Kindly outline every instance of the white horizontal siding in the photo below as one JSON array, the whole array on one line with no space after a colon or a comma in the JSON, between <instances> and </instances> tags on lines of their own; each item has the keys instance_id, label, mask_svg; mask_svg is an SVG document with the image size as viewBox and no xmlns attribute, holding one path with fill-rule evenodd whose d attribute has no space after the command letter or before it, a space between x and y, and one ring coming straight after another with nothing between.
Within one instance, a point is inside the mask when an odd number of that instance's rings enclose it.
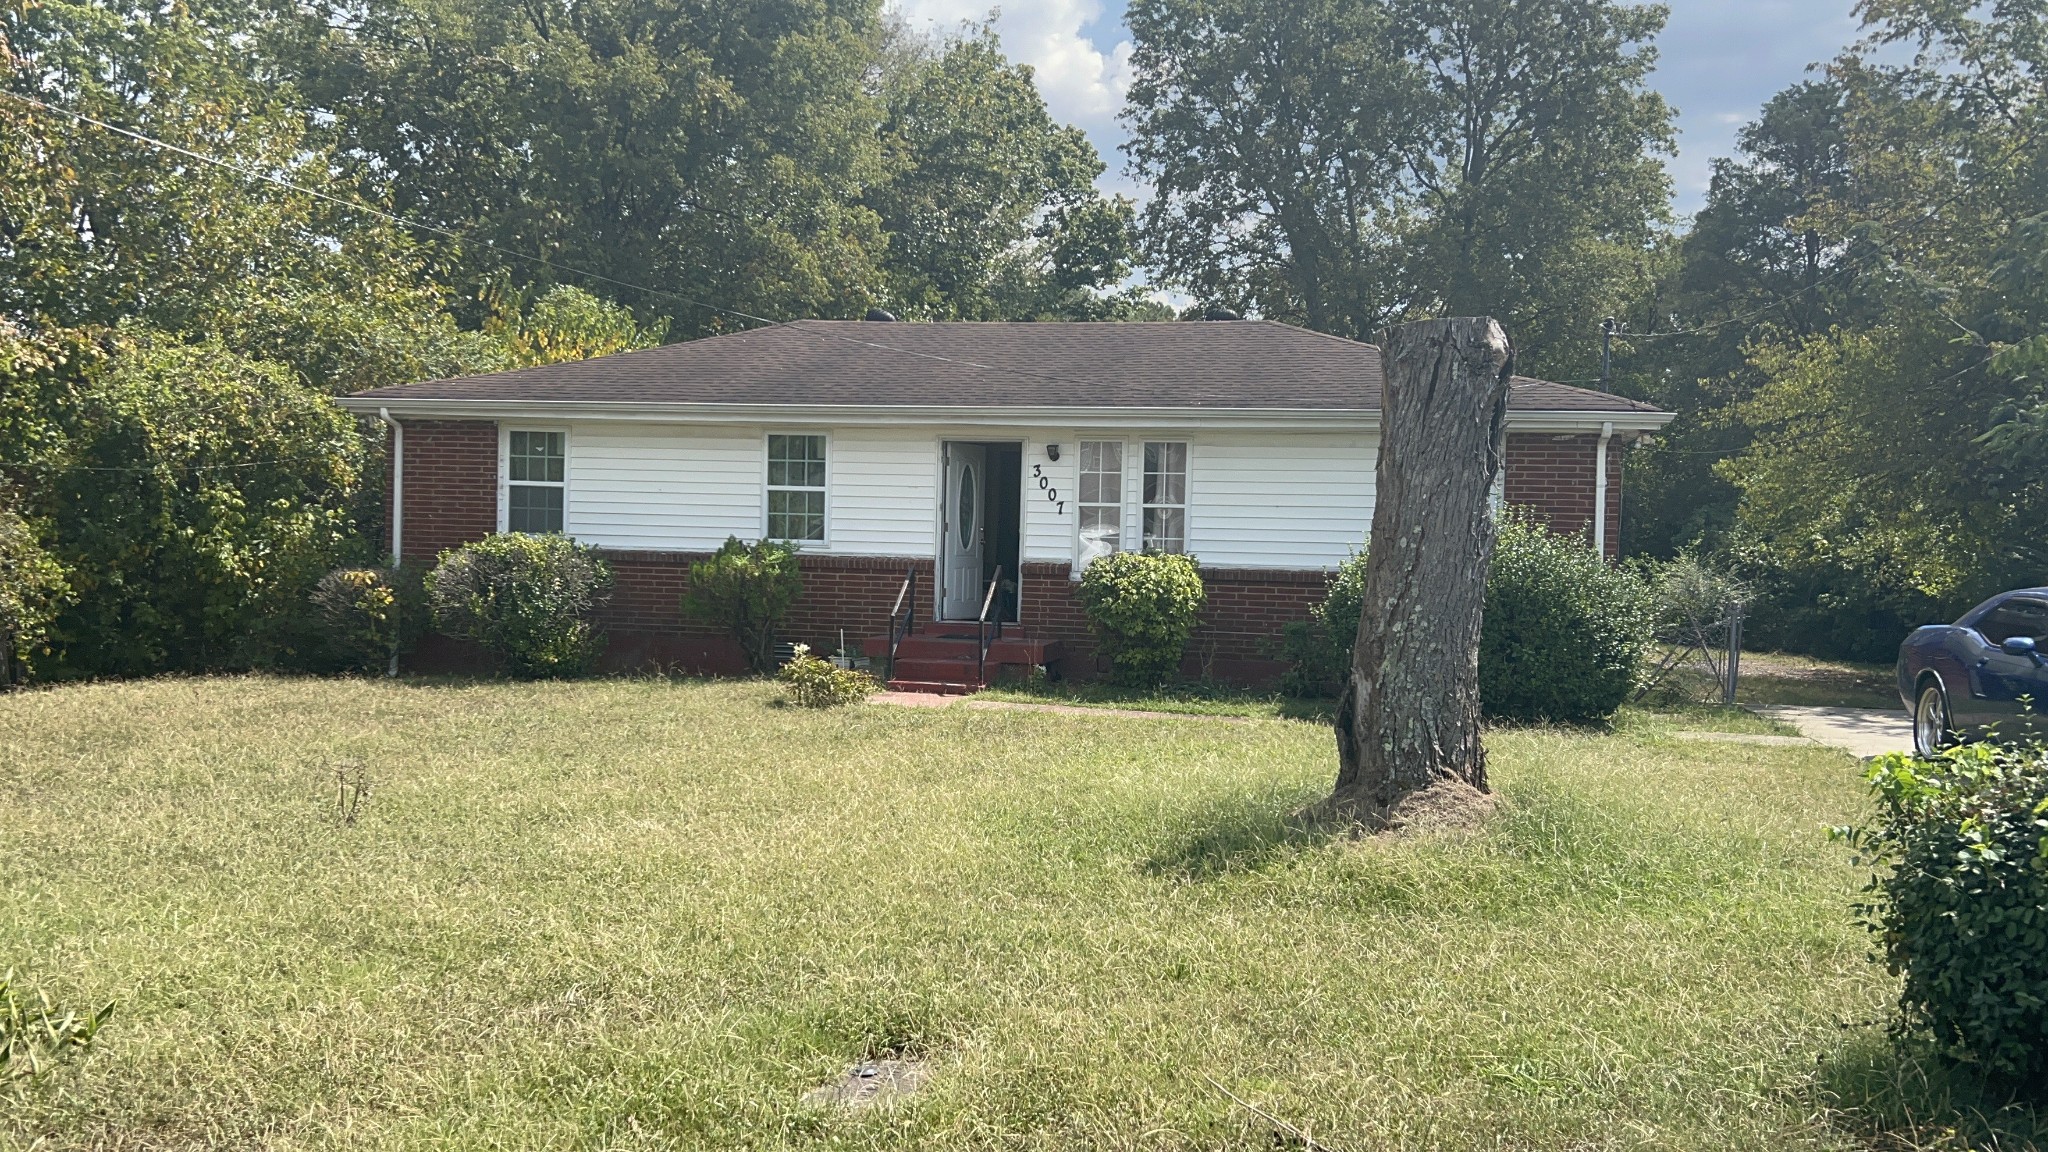
<instances>
[{"instance_id":1,"label":"white horizontal siding","mask_svg":"<svg viewBox=\"0 0 2048 1152\"><path fill-rule=\"evenodd\" d=\"M682 551L712 551L732 535L752 540L761 534L764 448L760 432L743 428L576 424L569 429L567 531L583 542L611 548Z\"/></svg>"},{"instance_id":2,"label":"white horizontal siding","mask_svg":"<svg viewBox=\"0 0 2048 1152\"><path fill-rule=\"evenodd\" d=\"M1026 440L1023 454L1024 511L1022 521L1022 554L1026 561L1072 563L1078 512L1073 500L1078 454L1077 442L1070 437L1049 441L1059 445L1062 457L1057 461L1047 460L1045 439ZM1039 486L1040 475L1047 481L1044 489Z\"/></svg>"},{"instance_id":3,"label":"white horizontal siding","mask_svg":"<svg viewBox=\"0 0 2048 1152\"><path fill-rule=\"evenodd\" d=\"M1365 545L1372 517L1377 440L1371 436L1249 434L1195 438L1190 445L1188 547L1205 566L1292 569L1332 569Z\"/></svg>"},{"instance_id":4,"label":"white horizontal siding","mask_svg":"<svg viewBox=\"0 0 2048 1152\"><path fill-rule=\"evenodd\" d=\"M896 430L858 428L832 433L828 448L829 489L828 543L810 550L850 555L926 558L934 553L939 442L934 435Z\"/></svg>"},{"instance_id":5,"label":"white horizontal siding","mask_svg":"<svg viewBox=\"0 0 2048 1152\"><path fill-rule=\"evenodd\" d=\"M1207 566L1331 569L1365 544L1372 512L1376 438L1367 434L1225 433L1082 433L1024 435L1022 551L1028 561L1072 562L1078 510L1074 501L1079 439L1125 440L1126 547L1137 546L1143 441L1189 441L1188 548ZM613 548L676 551L711 551L731 535L752 541L763 532L765 427L578 423L570 428L567 530L585 542ZM933 555L939 441L1010 439L1000 429L828 429L828 540L810 551L843 555L926 557ZM1047 441L1061 445L1060 461L1047 459Z\"/></svg>"}]
</instances>

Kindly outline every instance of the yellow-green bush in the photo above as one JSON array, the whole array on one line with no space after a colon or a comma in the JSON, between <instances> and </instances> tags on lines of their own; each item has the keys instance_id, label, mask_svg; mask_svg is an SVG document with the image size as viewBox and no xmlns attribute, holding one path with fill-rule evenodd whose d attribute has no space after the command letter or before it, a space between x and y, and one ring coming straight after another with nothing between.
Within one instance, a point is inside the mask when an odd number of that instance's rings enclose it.
<instances>
[{"instance_id":1,"label":"yellow-green bush","mask_svg":"<svg viewBox=\"0 0 2048 1152\"><path fill-rule=\"evenodd\" d=\"M844 669L811 654L808 645L797 644L793 658L779 670L778 679L785 685L787 702L800 707L817 708L837 707L857 702L878 689L876 681L864 671Z\"/></svg>"}]
</instances>

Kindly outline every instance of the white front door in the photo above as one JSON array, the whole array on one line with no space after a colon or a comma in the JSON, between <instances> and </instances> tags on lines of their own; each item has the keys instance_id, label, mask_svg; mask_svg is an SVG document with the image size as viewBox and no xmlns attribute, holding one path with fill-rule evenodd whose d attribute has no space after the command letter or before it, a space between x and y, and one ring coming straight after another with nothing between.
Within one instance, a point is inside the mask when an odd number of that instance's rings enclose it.
<instances>
[{"instance_id":1,"label":"white front door","mask_svg":"<svg viewBox=\"0 0 2048 1152\"><path fill-rule=\"evenodd\" d=\"M945 470L941 617L954 620L971 620L978 616L982 591L985 496L985 449L975 444L948 443L944 447L946 465Z\"/></svg>"}]
</instances>

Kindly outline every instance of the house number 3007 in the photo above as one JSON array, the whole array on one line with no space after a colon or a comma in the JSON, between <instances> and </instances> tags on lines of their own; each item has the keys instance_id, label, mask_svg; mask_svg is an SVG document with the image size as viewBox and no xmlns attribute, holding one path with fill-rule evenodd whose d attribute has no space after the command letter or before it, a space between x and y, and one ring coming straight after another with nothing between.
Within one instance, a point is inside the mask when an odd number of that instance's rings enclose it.
<instances>
[{"instance_id":1,"label":"house number 3007","mask_svg":"<svg viewBox=\"0 0 2048 1152\"><path fill-rule=\"evenodd\" d=\"M1042 470L1042 465L1033 464L1033 474L1037 481L1037 485L1045 494L1048 501L1056 505L1059 513L1063 515L1066 502L1060 498L1058 490Z\"/></svg>"}]
</instances>

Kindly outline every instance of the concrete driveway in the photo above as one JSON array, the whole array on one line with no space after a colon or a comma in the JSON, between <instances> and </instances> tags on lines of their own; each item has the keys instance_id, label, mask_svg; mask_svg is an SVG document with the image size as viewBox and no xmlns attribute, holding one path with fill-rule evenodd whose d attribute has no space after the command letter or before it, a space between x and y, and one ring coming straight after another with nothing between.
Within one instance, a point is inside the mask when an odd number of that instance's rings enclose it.
<instances>
[{"instance_id":1,"label":"concrete driveway","mask_svg":"<svg viewBox=\"0 0 2048 1152\"><path fill-rule=\"evenodd\" d=\"M1890 752L1910 752L1912 748L1911 720L1902 709L1884 710L1858 708L1778 705L1757 707L1756 711L1765 716L1794 727L1804 736L1819 743L1840 748L1860 757L1870 757Z\"/></svg>"}]
</instances>

